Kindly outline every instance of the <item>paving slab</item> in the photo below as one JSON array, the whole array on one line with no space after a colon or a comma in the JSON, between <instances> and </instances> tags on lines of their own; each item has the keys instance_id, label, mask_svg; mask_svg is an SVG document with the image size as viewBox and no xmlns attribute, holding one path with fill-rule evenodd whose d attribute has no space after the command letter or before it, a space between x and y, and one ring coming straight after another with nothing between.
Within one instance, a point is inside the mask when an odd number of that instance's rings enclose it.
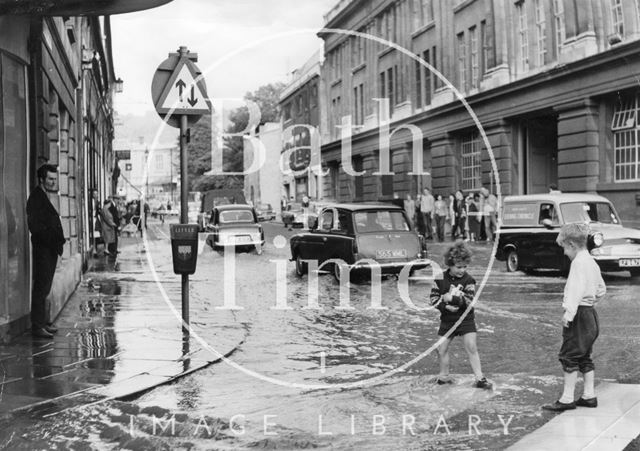
<instances>
[{"instance_id":1,"label":"paving slab","mask_svg":"<svg viewBox=\"0 0 640 451\"><path fill-rule=\"evenodd\" d=\"M597 408L579 408L559 414L539 429L526 436L508 449L512 451L527 451L533 449L540 451L563 449L563 451L582 450L604 451L613 450L622 450L634 439L640 435L640 385L632 384L622 384L606 382L598 386L596 390L599 404Z\"/></svg>"}]
</instances>

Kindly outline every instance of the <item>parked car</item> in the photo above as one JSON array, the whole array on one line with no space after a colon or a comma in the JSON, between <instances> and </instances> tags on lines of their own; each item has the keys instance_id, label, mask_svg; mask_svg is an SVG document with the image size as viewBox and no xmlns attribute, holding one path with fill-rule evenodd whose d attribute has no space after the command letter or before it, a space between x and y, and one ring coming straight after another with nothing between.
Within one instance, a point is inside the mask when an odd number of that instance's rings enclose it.
<instances>
[{"instance_id":1,"label":"parked car","mask_svg":"<svg viewBox=\"0 0 640 451\"><path fill-rule=\"evenodd\" d=\"M507 271L542 269L557 269L567 273L570 263L569 259L563 254L563 249L555 242L562 224L577 222L585 222L589 223L593 233L590 240L590 253L603 271L621 271L628 270L632 276L640 276L640 230L627 228L623 226L612 203L604 197L597 195L577 193L553 193L505 197L502 212L502 224L496 258L506 262Z\"/></svg>"},{"instance_id":2,"label":"parked car","mask_svg":"<svg viewBox=\"0 0 640 451\"><path fill-rule=\"evenodd\" d=\"M318 260L318 266L331 259L341 259L349 266L350 273L367 272L370 267L363 259L373 260L379 264L382 273L399 273L408 262L415 262L412 271L428 266L426 243L412 227L403 209L390 204L337 204L332 206L327 206L320 210L317 222L310 231L296 234L290 240L291 260L295 261L295 271L298 276L304 275L308 269L304 260ZM336 279L340 280L340 265L332 264L325 269L330 269Z\"/></svg>"},{"instance_id":3,"label":"parked car","mask_svg":"<svg viewBox=\"0 0 640 451\"><path fill-rule=\"evenodd\" d=\"M213 208L220 205L241 204L246 204L246 200L242 191L233 189L215 189L203 192L201 196L200 211L197 221L201 232L204 231L207 221L211 216Z\"/></svg>"},{"instance_id":4,"label":"parked car","mask_svg":"<svg viewBox=\"0 0 640 451\"><path fill-rule=\"evenodd\" d=\"M276 219L276 214L271 205L267 203L261 203L256 206L256 211L258 216L258 220L263 221L268 221Z\"/></svg>"},{"instance_id":5,"label":"parked car","mask_svg":"<svg viewBox=\"0 0 640 451\"><path fill-rule=\"evenodd\" d=\"M285 227L308 227L317 219L318 215L312 207L303 207L302 203L294 202L290 202L282 213L282 222Z\"/></svg>"},{"instance_id":6,"label":"parked car","mask_svg":"<svg viewBox=\"0 0 640 451\"><path fill-rule=\"evenodd\" d=\"M254 248L259 255L265 242L263 228L258 222L257 216L254 209L250 205L242 204L233 204L218 206L213 208L210 220L205 227L205 231L209 233L205 241L215 250L231 246L239 250L249 250Z\"/></svg>"}]
</instances>

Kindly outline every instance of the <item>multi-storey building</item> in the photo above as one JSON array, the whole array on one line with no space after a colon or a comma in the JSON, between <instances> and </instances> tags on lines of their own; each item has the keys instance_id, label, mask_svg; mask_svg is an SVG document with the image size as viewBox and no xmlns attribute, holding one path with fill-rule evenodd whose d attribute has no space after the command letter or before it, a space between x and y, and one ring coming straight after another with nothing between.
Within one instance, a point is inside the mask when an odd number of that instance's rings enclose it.
<instances>
[{"instance_id":1,"label":"multi-storey building","mask_svg":"<svg viewBox=\"0 0 640 451\"><path fill-rule=\"evenodd\" d=\"M151 207L155 207L169 203L175 207L180 194L178 183L179 177L179 150L176 143L160 143L154 146L149 144L141 137L137 142L123 141L117 140L114 144L114 151L121 175L119 179L116 191L118 195L130 200L144 197Z\"/></svg>"},{"instance_id":2,"label":"multi-storey building","mask_svg":"<svg viewBox=\"0 0 640 451\"><path fill-rule=\"evenodd\" d=\"M484 186L496 192L498 179L502 195L544 192L554 182L563 191L599 192L612 200L624 218L640 224L640 90L636 79L640 69L640 2L633 0L456 0L342 0L325 17L325 28L344 32L321 31L326 56L321 75L326 86L325 99L328 127L323 130L322 163L329 172L324 184L325 196L339 200L379 200L413 194L425 186L445 195L458 189L474 191ZM487 141L495 159L495 173L487 147Z\"/></svg>"},{"instance_id":3,"label":"multi-storey building","mask_svg":"<svg viewBox=\"0 0 640 451\"><path fill-rule=\"evenodd\" d=\"M282 133L281 122L266 122L258 127L255 135L250 139L245 139L243 148L244 156L245 174L243 178L245 199L255 206L259 204L269 204L279 212L282 184L282 172L279 165L282 145ZM265 158L262 166L253 171L251 167L255 159L255 144L258 140L265 152Z\"/></svg>"},{"instance_id":4,"label":"multi-storey building","mask_svg":"<svg viewBox=\"0 0 640 451\"><path fill-rule=\"evenodd\" d=\"M0 8L0 128L0 341L25 330L30 326L31 290L31 249L25 207L30 191L37 185L36 170L45 163L58 165L58 195L51 200L60 215L66 243L55 274L49 298L52 318L56 316L79 282L90 257L93 213L88 200L90 189L97 189L101 200L114 192L118 175L112 150L113 128L112 96L118 84L114 72L111 44L110 14L153 7L168 0L144 0L133 5L123 4L86 5L82 2L5 2Z\"/></svg>"},{"instance_id":5,"label":"multi-storey building","mask_svg":"<svg viewBox=\"0 0 640 451\"><path fill-rule=\"evenodd\" d=\"M323 91L320 75L321 55L318 51L301 67L293 72L293 78L280 95L280 105L282 113L283 140L282 147L283 158L288 160L288 165L283 168L283 195L286 199L300 201L305 195L311 199L318 199L322 197L319 161L321 118Z\"/></svg>"}]
</instances>

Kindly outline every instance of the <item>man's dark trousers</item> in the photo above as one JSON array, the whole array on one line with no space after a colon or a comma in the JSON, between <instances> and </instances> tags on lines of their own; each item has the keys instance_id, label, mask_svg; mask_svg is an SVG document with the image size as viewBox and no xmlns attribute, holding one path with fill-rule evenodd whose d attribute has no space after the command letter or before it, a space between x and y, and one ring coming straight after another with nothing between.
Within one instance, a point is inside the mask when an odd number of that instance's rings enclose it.
<instances>
[{"instance_id":1,"label":"man's dark trousers","mask_svg":"<svg viewBox=\"0 0 640 451\"><path fill-rule=\"evenodd\" d=\"M51 289L58 258L57 252L53 249L46 247L34 247L33 254L33 268L34 274L32 296L31 321L33 329L39 329L44 327L51 322L50 319L49 304L46 299Z\"/></svg>"}]
</instances>

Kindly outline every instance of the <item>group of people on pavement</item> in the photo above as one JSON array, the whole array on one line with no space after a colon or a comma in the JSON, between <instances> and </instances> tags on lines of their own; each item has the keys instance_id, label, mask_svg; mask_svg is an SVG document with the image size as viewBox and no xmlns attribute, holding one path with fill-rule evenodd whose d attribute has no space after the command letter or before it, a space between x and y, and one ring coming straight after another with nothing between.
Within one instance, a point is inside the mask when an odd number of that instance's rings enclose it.
<instances>
[{"instance_id":1,"label":"group of people on pavement","mask_svg":"<svg viewBox=\"0 0 640 451\"><path fill-rule=\"evenodd\" d=\"M427 239L433 239L435 234L439 242L444 242L447 234L454 240L460 238L467 241L493 241L497 223L498 206L497 197L483 186L478 192L472 192L465 194L460 190L448 195L447 200L440 192L434 196L429 189L425 188L422 193L417 194L415 200L408 193L404 201L404 209L420 234Z\"/></svg>"}]
</instances>

